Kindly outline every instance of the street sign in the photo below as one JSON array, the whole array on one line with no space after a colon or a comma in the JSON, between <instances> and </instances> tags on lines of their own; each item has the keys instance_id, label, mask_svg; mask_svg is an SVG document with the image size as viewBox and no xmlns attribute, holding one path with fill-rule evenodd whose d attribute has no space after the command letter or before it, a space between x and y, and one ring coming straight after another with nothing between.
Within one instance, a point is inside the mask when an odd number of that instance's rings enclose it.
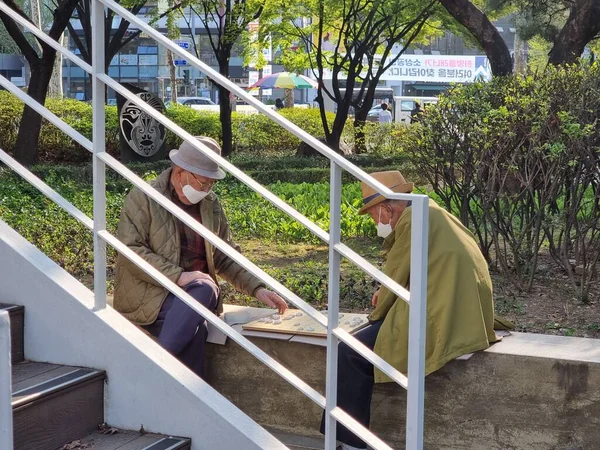
<instances>
[{"instance_id":1,"label":"street sign","mask_svg":"<svg viewBox=\"0 0 600 450\"><path fill-rule=\"evenodd\" d=\"M190 43L185 41L176 41L177 45L184 49L189 50L190 47Z\"/></svg>"},{"instance_id":2,"label":"street sign","mask_svg":"<svg viewBox=\"0 0 600 450\"><path fill-rule=\"evenodd\" d=\"M188 61L186 60L174 60L174 65L177 66L186 66L188 65Z\"/></svg>"}]
</instances>

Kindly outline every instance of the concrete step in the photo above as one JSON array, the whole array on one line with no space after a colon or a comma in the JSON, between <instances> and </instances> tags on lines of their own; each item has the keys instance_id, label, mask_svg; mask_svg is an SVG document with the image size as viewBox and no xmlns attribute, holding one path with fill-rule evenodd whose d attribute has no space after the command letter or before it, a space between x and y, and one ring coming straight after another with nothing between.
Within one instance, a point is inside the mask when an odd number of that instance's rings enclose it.
<instances>
[{"instance_id":1,"label":"concrete step","mask_svg":"<svg viewBox=\"0 0 600 450\"><path fill-rule=\"evenodd\" d=\"M96 429L100 423L104 422L103 398L105 371L99 370L26 361L13 365L13 392L12 397L14 446L15 450L50 450L59 448L75 439L85 436Z\"/></svg>"},{"instance_id":2,"label":"concrete step","mask_svg":"<svg viewBox=\"0 0 600 450\"><path fill-rule=\"evenodd\" d=\"M9 313L11 328L11 349L12 363L14 364L24 360L24 307L22 306L0 303L0 310L4 310Z\"/></svg>"},{"instance_id":3,"label":"concrete step","mask_svg":"<svg viewBox=\"0 0 600 450\"><path fill-rule=\"evenodd\" d=\"M87 435L83 438L73 441L64 447L67 449L80 450L186 450L190 450L191 441L189 439L148 433L143 434L138 431L117 430L117 429L104 427L103 431L96 431Z\"/></svg>"},{"instance_id":4,"label":"concrete step","mask_svg":"<svg viewBox=\"0 0 600 450\"><path fill-rule=\"evenodd\" d=\"M269 427L264 427L270 432L280 441L284 444L291 450L324 450L324 439L320 437L315 437L303 436L279 431Z\"/></svg>"}]
</instances>

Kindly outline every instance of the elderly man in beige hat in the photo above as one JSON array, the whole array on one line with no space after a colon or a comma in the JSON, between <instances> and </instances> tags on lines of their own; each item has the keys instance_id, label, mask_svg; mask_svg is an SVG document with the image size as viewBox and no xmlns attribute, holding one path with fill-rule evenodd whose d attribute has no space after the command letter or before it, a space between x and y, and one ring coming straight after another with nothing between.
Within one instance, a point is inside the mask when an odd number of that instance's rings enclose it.
<instances>
[{"instance_id":1,"label":"elderly man in beige hat","mask_svg":"<svg viewBox=\"0 0 600 450\"><path fill-rule=\"evenodd\" d=\"M118 236L121 241L206 307L219 315L223 310L216 275L223 278L244 294L254 296L261 302L282 312L287 308L286 302L277 294L266 289L264 284L142 192L136 188L127 196L121 213ZM205 319L123 256L119 255L116 267L114 307L133 323L142 327L158 338L158 343L202 378L204 374L204 347L207 335ZM178 150L172 150L169 155L173 165L149 184L231 246L240 249L232 241L228 221L215 193L211 189L216 181L224 178L225 174L214 162L188 142L184 142ZM221 151L219 144L210 137L196 137L200 142L218 155Z\"/></svg>"},{"instance_id":2,"label":"elderly man in beige hat","mask_svg":"<svg viewBox=\"0 0 600 450\"><path fill-rule=\"evenodd\" d=\"M429 200L429 235L426 352L426 374L432 373L459 356L486 348L497 339L494 330L494 311L491 281L487 264L472 234L453 216ZM383 238L386 257L384 273L409 290L410 277L411 205L409 201L389 200L362 182L363 206L358 213L370 215L376 224L378 235ZM409 306L384 286L373 294L372 303L375 309L370 316L371 325L355 334L356 338L400 371L407 374ZM366 427L370 424L370 407L373 384L391 381L343 342L339 347L338 380L338 405ZM377 172L370 175L395 193L411 193L414 187L398 171ZM338 424L338 439L343 450L364 449L366 444L343 426Z\"/></svg>"}]
</instances>

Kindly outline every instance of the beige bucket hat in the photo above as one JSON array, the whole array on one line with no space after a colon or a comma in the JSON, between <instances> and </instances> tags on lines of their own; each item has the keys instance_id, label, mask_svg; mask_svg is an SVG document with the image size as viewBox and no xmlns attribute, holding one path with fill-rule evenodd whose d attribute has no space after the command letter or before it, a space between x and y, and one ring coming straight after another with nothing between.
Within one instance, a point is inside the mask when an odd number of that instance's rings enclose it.
<instances>
[{"instance_id":1,"label":"beige bucket hat","mask_svg":"<svg viewBox=\"0 0 600 450\"><path fill-rule=\"evenodd\" d=\"M213 179L223 179L226 174L217 164L205 155L201 151L196 149L189 141L184 141L178 149L170 150L169 157L172 162L186 171L202 176ZM217 141L212 138L204 136L197 136L196 139L205 146L219 155L221 154L221 148Z\"/></svg>"},{"instance_id":2,"label":"beige bucket hat","mask_svg":"<svg viewBox=\"0 0 600 450\"><path fill-rule=\"evenodd\" d=\"M385 171L372 173L369 175L371 176L394 192L397 193L411 193L415 184L407 182L399 171ZM363 198L363 207L359 210L359 214L365 214L368 209L386 200L386 198L371 187L363 182L361 182L361 187Z\"/></svg>"}]
</instances>

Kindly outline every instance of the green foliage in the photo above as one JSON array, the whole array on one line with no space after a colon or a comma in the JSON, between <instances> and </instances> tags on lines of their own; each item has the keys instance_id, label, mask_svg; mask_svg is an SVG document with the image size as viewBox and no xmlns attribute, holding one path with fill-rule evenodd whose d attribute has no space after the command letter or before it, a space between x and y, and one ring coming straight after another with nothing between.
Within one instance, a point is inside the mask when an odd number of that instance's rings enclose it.
<instances>
[{"instance_id":1,"label":"green foliage","mask_svg":"<svg viewBox=\"0 0 600 450\"><path fill-rule=\"evenodd\" d=\"M211 137L220 141L221 131L221 124L219 120L219 114L212 112L195 110L187 106L179 105L174 105L167 108L166 116L194 136L198 136L202 135ZM167 131L166 145L168 149L178 148L182 140L171 131Z\"/></svg>"},{"instance_id":2,"label":"green foliage","mask_svg":"<svg viewBox=\"0 0 600 450\"><path fill-rule=\"evenodd\" d=\"M296 149L302 141L262 114L238 114L234 113L232 117L234 126L234 149L248 151L254 153L283 152ZM280 111L281 115L300 127L313 136L323 136L323 130L319 110L313 109L286 108ZM328 121L333 122L333 113L327 113Z\"/></svg>"},{"instance_id":3,"label":"green foliage","mask_svg":"<svg viewBox=\"0 0 600 450\"><path fill-rule=\"evenodd\" d=\"M233 113L233 141L235 152L250 152L254 155L293 154L301 141L277 124L261 114L251 114ZM41 129L39 162L79 163L90 161L90 154L79 145L45 120ZM198 111L188 107L177 105L167 109L166 116L193 135L205 135L220 140L221 126L218 113L203 111ZM92 105L72 99L47 99L46 107L69 125L91 140L92 134ZM14 146L17 138L19 124L24 105L16 98L6 91L0 91L0 148L10 152ZM320 115L317 109L288 108L281 111L282 115L311 134L318 137L323 135ZM114 156L119 156L119 125L116 107L106 106L106 117L107 151ZM166 142L167 149L177 148L182 140L168 130ZM328 113L329 122L333 120L333 114Z\"/></svg>"},{"instance_id":4,"label":"green foliage","mask_svg":"<svg viewBox=\"0 0 600 450\"><path fill-rule=\"evenodd\" d=\"M424 177L445 206L473 230L486 257L497 263L520 288L530 289L535 275L539 252L544 246L577 284L568 260L575 259L588 268L587 274L593 274L600 256L600 190L598 186L598 175L600 167L600 133L597 125L600 118L600 66L583 64L565 68L554 68L532 75L496 78L489 82L456 87L434 107L430 108L419 125L408 128L403 148L418 172ZM581 298L586 298L591 275L584 275L577 281L582 287Z\"/></svg>"},{"instance_id":5,"label":"green foliage","mask_svg":"<svg viewBox=\"0 0 600 450\"><path fill-rule=\"evenodd\" d=\"M80 275L89 275L92 269L93 257L92 236L90 232L31 186L7 169L0 170L0 218L6 222L68 271ZM274 239L280 242L308 241L317 242L316 238L307 230L284 213L272 206L252 191L235 180L229 178L215 185L215 189L225 209L235 237L253 237ZM327 183L307 184L276 183L267 187L275 194L297 209L311 220L327 231L329 227L329 187ZM47 183L88 216L92 216L93 198L90 179L73 177L73 173L59 168L55 171L51 169L46 170L43 177ZM352 237L375 236L375 228L368 216L360 216L356 213L361 205L361 195L358 183L343 185L342 234L345 238ZM112 232L116 231L122 205L130 185L109 177L107 184L107 228ZM139 174L147 180L156 176L157 171L147 171Z\"/></svg>"},{"instance_id":6,"label":"green foliage","mask_svg":"<svg viewBox=\"0 0 600 450\"><path fill-rule=\"evenodd\" d=\"M91 160L89 152L84 149L54 126L45 120L43 120L39 144L40 151L39 156L40 161L51 162L65 161L70 162L82 162ZM89 139L92 139L92 110L91 105L72 99L53 99L49 98L46 102L46 107L69 125ZM23 103L6 91L0 91L0 148L9 151L14 147L17 137L19 124L23 109ZM117 107L106 106L106 148L109 153L116 155L118 151L118 126Z\"/></svg>"}]
</instances>

